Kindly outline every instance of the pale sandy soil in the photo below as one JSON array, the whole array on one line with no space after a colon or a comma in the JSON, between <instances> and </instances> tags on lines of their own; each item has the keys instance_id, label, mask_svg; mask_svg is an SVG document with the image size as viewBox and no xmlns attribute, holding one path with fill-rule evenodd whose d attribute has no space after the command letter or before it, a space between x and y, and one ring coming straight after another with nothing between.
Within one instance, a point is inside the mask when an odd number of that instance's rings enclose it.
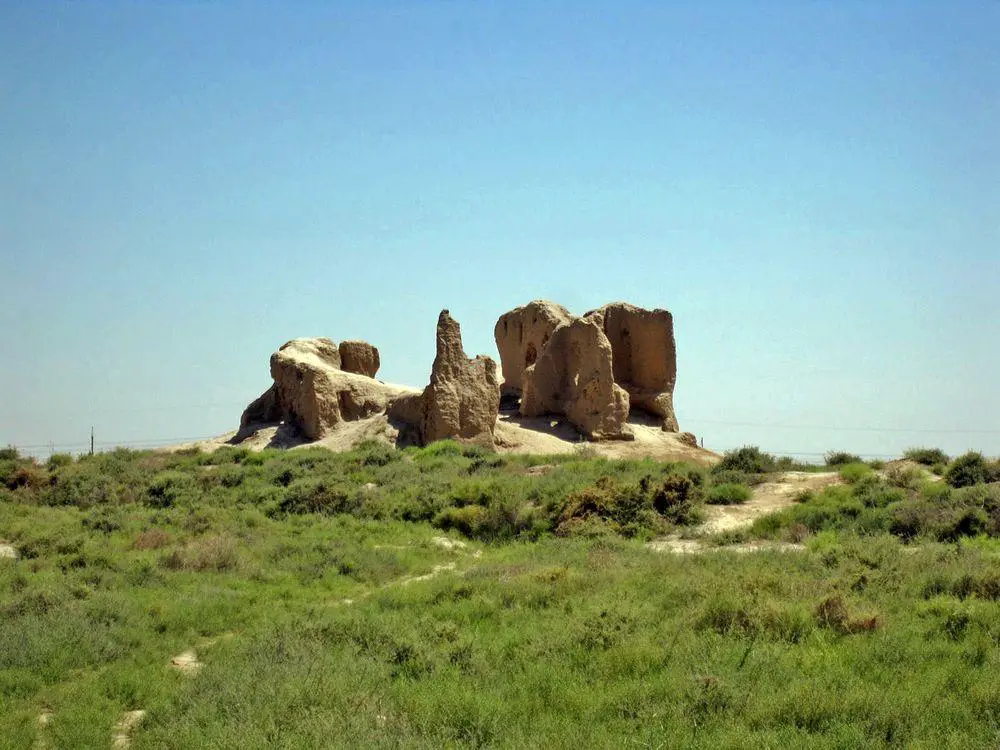
<instances>
[{"instance_id":1,"label":"pale sandy soil","mask_svg":"<svg viewBox=\"0 0 1000 750\"><path fill-rule=\"evenodd\" d=\"M804 549L803 545L780 542L758 541L722 546L706 546L700 537L747 528L759 517L779 511L793 504L795 496L804 491L818 492L825 487L843 482L836 472L786 472L775 481L764 483L754 488L752 498L744 504L725 506L705 505L706 520L692 530L692 538L684 538L674 535L652 541L647 546L655 551L688 554L726 550L740 552L748 552L768 550L791 551Z\"/></svg>"},{"instance_id":2,"label":"pale sandy soil","mask_svg":"<svg viewBox=\"0 0 1000 750\"><path fill-rule=\"evenodd\" d=\"M676 433L665 432L651 420L637 415L630 417L628 425L636 439L586 442L568 421L559 416L532 418L521 417L511 413L501 413L496 426L496 436L500 452L542 455L564 454L576 450L592 451L595 455L608 458L633 459L651 458L662 461L689 461L706 465L715 464L719 459L719 455L698 447L693 447L681 441Z\"/></svg>"},{"instance_id":3,"label":"pale sandy soil","mask_svg":"<svg viewBox=\"0 0 1000 750\"><path fill-rule=\"evenodd\" d=\"M683 443L675 433L664 432L650 420L638 415L629 420L629 427L635 436L635 440L590 442L584 441L574 427L561 417L541 418L523 418L515 414L501 413L496 426L496 439L500 453L547 455L563 454L584 450L601 457L634 459L649 458L664 461L689 461L706 465L714 464L719 458L719 454ZM361 420L343 423L328 436L318 441L305 441L284 425L262 427L235 444L236 431L208 440L172 446L163 450L172 451L196 447L209 452L223 446L236 444L257 451L268 447L281 448L295 448L305 446L322 446L336 452L349 450L366 440L382 440L391 444L406 445L398 426L391 423L386 415L380 414Z\"/></svg>"},{"instance_id":4,"label":"pale sandy soil","mask_svg":"<svg viewBox=\"0 0 1000 750\"><path fill-rule=\"evenodd\" d=\"M702 533L712 534L749 527L760 516L770 514L789 506L794 502L794 497L805 490L816 492L827 486L841 482L839 475L835 472L785 472L778 481L764 483L753 488L753 497L747 502L740 505L720 506L712 505L706 506L707 519L699 529Z\"/></svg>"}]
</instances>

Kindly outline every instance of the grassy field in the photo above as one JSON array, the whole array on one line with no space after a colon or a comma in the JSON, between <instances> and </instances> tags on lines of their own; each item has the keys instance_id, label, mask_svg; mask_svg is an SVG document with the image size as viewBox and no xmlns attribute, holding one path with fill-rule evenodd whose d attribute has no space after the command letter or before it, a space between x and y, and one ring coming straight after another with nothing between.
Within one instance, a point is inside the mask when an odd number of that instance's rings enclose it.
<instances>
[{"instance_id":1,"label":"grassy field","mask_svg":"<svg viewBox=\"0 0 1000 750\"><path fill-rule=\"evenodd\" d=\"M446 442L402 452L374 444L344 455L315 450L171 455L120 451L75 460L60 455L41 465L6 450L0 457L0 535L20 556L0 559L0 746L107 748L123 711L142 709L147 715L130 735L133 748L396 747L884 747L947 748L996 747L1000 739L1000 495L994 463L966 458L933 461L947 482L907 466L880 473L848 456L834 462L848 483L798 498L794 506L716 541L720 546L700 556L652 552L644 542L662 534L691 534L707 503L745 502L747 488L787 465L752 451L732 454L712 473L690 466L594 459L585 452L559 458L491 455ZM804 542L802 551L737 553L724 545L754 537ZM202 665L195 674L173 668L171 658L193 649Z\"/></svg>"}]
</instances>

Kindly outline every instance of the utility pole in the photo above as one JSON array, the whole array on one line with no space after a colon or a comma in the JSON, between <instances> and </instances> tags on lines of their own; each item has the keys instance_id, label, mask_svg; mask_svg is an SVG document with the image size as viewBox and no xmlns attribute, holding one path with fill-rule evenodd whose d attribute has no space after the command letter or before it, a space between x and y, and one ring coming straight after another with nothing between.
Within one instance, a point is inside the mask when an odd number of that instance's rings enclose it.
<instances>
[{"instance_id":1,"label":"utility pole","mask_svg":"<svg viewBox=\"0 0 1000 750\"><path fill-rule=\"evenodd\" d=\"M91 429L90 446L90 455L93 456L94 454L94 429L92 425Z\"/></svg>"}]
</instances>

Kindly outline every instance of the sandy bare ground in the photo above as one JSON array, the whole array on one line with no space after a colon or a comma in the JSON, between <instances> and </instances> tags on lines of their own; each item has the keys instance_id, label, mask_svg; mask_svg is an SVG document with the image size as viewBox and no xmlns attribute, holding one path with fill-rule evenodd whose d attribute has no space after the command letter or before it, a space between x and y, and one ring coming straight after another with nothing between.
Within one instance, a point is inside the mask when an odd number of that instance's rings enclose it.
<instances>
[{"instance_id":1,"label":"sandy bare ground","mask_svg":"<svg viewBox=\"0 0 1000 750\"><path fill-rule=\"evenodd\" d=\"M827 486L841 482L839 475L835 472L785 472L778 480L761 484L754 488L752 498L744 504L725 506L706 506L707 520L698 528L702 533L712 534L749 527L758 517L776 512L792 505L796 496L805 491L817 492Z\"/></svg>"},{"instance_id":2,"label":"sandy bare ground","mask_svg":"<svg viewBox=\"0 0 1000 750\"><path fill-rule=\"evenodd\" d=\"M719 460L718 454L683 442L676 433L665 432L652 420L639 415L631 415L627 426L635 437L634 441L618 440L587 442L567 420L559 416L528 418L512 413L501 413L496 426L496 437L500 452L542 455L563 454L582 449L592 451L597 456L620 459L636 459L649 458L662 461L688 461L710 466Z\"/></svg>"},{"instance_id":3,"label":"sandy bare ground","mask_svg":"<svg viewBox=\"0 0 1000 750\"><path fill-rule=\"evenodd\" d=\"M571 453L584 448L597 456L609 458L634 459L649 458L662 461L688 461L710 466L719 460L719 454L683 443L676 433L664 432L650 419L637 414L629 419L629 428L636 437L630 441L616 441L586 442L568 421L561 417L524 418L512 413L501 413L496 424L496 439L500 453L546 455ZM309 446L320 446L338 452L350 450L366 440L379 440L395 445L405 446L405 435L401 434L400 425L392 423L384 413L365 419L342 423L329 436L317 441L305 441L286 425L263 426L236 443L236 431L208 440L172 446L163 450L172 451L196 447L209 452L226 445L237 445L257 451L267 448L295 448Z\"/></svg>"},{"instance_id":4,"label":"sandy bare ground","mask_svg":"<svg viewBox=\"0 0 1000 750\"><path fill-rule=\"evenodd\" d=\"M700 537L748 528L759 517L777 512L792 505L796 496L805 491L817 492L828 486L842 482L837 472L786 472L774 481L764 483L754 488L752 498L744 504L727 506L705 505L706 520L692 530L692 538L683 538L673 535L650 542L648 547L656 551L686 554L723 550L746 552L770 550L783 551L792 551L804 549L802 545L777 542L756 541L724 546L706 546Z\"/></svg>"},{"instance_id":5,"label":"sandy bare ground","mask_svg":"<svg viewBox=\"0 0 1000 750\"><path fill-rule=\"evenodd\" d=\"M131 745L131 736L135 729L144 721L146 714L146 710L138 709L139 710L126 711L121 717L119 721L114 727L112 737L112 748L120 749L129 748Z\"/></svg>"}]
</instances>

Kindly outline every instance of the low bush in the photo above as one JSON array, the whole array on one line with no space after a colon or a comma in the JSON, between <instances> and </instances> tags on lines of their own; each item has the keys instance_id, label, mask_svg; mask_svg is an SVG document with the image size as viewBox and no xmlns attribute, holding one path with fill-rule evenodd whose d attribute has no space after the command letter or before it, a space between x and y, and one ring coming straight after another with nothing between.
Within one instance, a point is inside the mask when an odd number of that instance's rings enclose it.
<instances>
[{"instance_id":1,"label":"low bush","mask_svg":"<svg viewBox=\"0 0 1000 750\"><path fill-rule=\"evenodd\" d=\"M907 499L907 494L903 489L891 486L882 480L872 472L864 476L855 483L852 488L852 495L863 503L866 507L875 508L882 508L894 503L901 502Z\"/></svg>"},{"instance_id":2,"label":"low bush","mask_svg":"<svg viewBox=\"0 0 1000 750\"><path fill-rule=\"evenodd\" d=\"M713 468L713 473L731 470L739 471L748 474L759 474L774 471L776 466L776 460L774 456L764 452L758 446L745 446L735 450L727 451L721 460Z\"/></svg>"},{"instance_id":3,"label":"low bush","mask_svg":"<svg viewBox=\"0 0 1000 750\"><path fill-rule=\"evenodd\" d=\"M914 447L904 451L903 457L914 462L930 467L938 465L947 465L950 460L947 454L937 448Z\"/></svg>"},{"instance_id":4,"label":"low bush","mask_svg":"<svg viewBox=\"0 0 1000 750\"><path fill-rule=\"evenodd\" d=\"M149 485L147 492L147 504L156 508L169 508L184 500L196 500L200 495L195 479L189 473L173 470L167 470L155 475Z\"/></svg>"},{"instance_id":5,"label":"low bush","mask_svg":"<svg viewBox=\"0 0 1000 750\"><path fill-rule=\"evenodd\" d=\"M569 495L559 516L555 531L563 536L591 531L595 527L605 527L608 531L626 536L633 536L653 530L658 524L654 505L645 479L640 486L622 486L610 477L604 477L594 486L582 489Z\"/></svg>"},{"instance_id":6,"label":"low bush","mask_svg":"<svg viewBox=\"0 0 1000 750\"><path fill-rule=\"evenodd\" d=\"M869 466L861 462L841 465L838 472L841 478L849 484L853 484L870 475L874 472Z\"/></svg>"},{"instance_id":7,"label":"low bush","mask_svg":"<svg viewBox=\"0 0 1000 750\"><path fill-rule=\"evenodd\" d=\"M987 481L987 462L981 453L970 451L956 458L947 468L944 475L944 480L951 486L956 488L972 486Z\"/></svg>"},{"instance_id":8,"label":"low bush","mask_svg":"<svg viewBox=\"0 0 1000 750\"><path fill-rule=\"evenodd\" d=\"M640 484L640 490L651 497L653 506L657 513L673 524L682 525L691 525L700 521L701 515L698 508L703 498L703 480L700 474L692 472L687 474L671 473L658 482L654 482L651 477L644 478Z\"/></svg>"},{"instance_id":9,"label":"low bush","mask_svg":"<svg viewBox=\"0 0 1000 750\"><path fill-rule=\"evenodd\" d=\"M141 532L135 539L133 543L133 549L140 550L152 550L159 549L166 546L170 543L171 539L170 535L164 530L157 528L153 528Z\"/></svg>"},{"instance_id":10,"label":"low bush","mask_svg":"<svg viewBox=\"0 0 1000 750\"><path fill-rule=\"evenodd\" d=\"M763 483L766 479L765 474L749 473L738 470L727 469L719 471L713 471L711 476L713 484L740 484L748 487L752 487Z\"/></svg>"},{"instance_id":11,"label":"low bush","mask_svg":"<svg viewBox=\"0 0 1000 750\"><path fill-rule=\"evenodd\" d=\"M368 440L361 443L356 449L362 466L385 466L393 462L401 459L402 453L391 446L381 441L373 440Z\"/></svg>"},{"instance_id":12,"label":"low bush","mask_svg":"<svg viewBox=\"0 0 1000 750\"><path fill-rule=\"evenodd\" d=\"M51 470L70 465L75 461L72 455L68 453L53 453L46 462L46 467Z\"/></svg>"},{"instance_id":13,"label":"low bush","mask_svg":"<svg viewBox=\"0 0 1000 750\"><path fill-rule=\"evenodd\" d=\"M306 513L321 513L328 514L349 513L357 510L362 506L362 501L357 492L348 485L329 478L305 478L296 480L289 485L285 496L279 504L278 510L283 513L301 514Z\"/></svg>"},{"instance_id":14,"label":"low bush","mask_svg":"<svg viewBox=\"0 0 1000 750\"><path fill-rule=\"evenodd\" d=\"M741 484L723 483L725 484L715 484L709 489L705 499L706 503L716 505L725 505L742 504L749 500L752 494L749 488Z\"/></svg>"},{"instance_id":15,"label":"low bush","mask_svg":"<svg viewBox=\"0 0 1000 750\"><path fill-rule=\"evenodd\" d=\"M863 459L857 455L842 451L830 451L825 456L825 464L832 467L841 466L848 464L852 464L863 463Z\"/></svg>"},{"instance_id":16,"label":"low bush","mask_svg":"<svg viewBox=\"0 0 1000 750\"><path fill-rule=\"evenodd\" d=\"M917 467L910 465L896 463L888 466L885 470L886 479L892 486L904 489L915 490L919 488L923 475L922 471Z\"/></svg>"},{"instance_id":17,"label":"low bush","mask_svg":"<svg viewBox=\"0 0 1000 750\"><path fill-rule=\"evenodd\" d=\"M227 535L213 535L198 539L181 549L173 550L162 557L160 563L165 569L199 572L213 571L218 572L232 570L238 565L239 559L235 540Z\"/></svg>"}]
</instances>

